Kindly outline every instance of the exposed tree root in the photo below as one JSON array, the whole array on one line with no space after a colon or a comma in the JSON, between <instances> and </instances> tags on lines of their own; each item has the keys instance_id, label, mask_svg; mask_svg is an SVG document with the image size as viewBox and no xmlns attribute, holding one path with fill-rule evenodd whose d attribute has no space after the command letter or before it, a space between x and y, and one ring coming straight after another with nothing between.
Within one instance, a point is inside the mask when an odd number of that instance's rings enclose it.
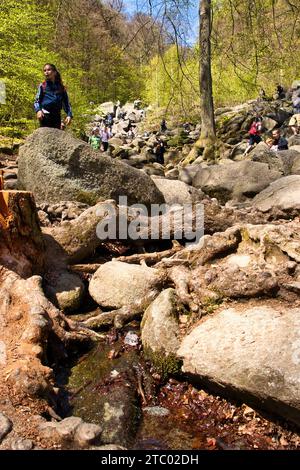
<instances>
[{"instance_id":1,"label":"exposed tree root","mask_svg":"<svg viewBox=\"0 0 300 470\"><path fill-rule=\"evenodd\" d=\"M42 289L42 280L40 276L33 276L27 279L22 279L19 275L0 266L0 280L1 290L0 317L3 327L0 335L0 339L5 348L5 360L2 372L6 379L11 382L14 390L22 394L35 395L42 395L53 387L51 367L43 364L47 363L47 351L52 342L61 346L61 350L66 354L67 349L74 343L86 343L97 337L97 333L91 331L83 325L68 319L57 309L51 303L45 296Z\"/></svg>"},{"instance_id":2,"label":"exposed tree root","mask_svg":"<svg viewBox=\"0 0 300 470\"><path fill-rule=\"evenodd\" d=\"M123 307L109 312L101 313L82 322L84 326L95 329L99 329L105 326L113 326L118 329L121 329L127 323L128 323L134 319L140 318L143 312L141 309L135 308L137 309Z\"/></svg>"}]
</instances>

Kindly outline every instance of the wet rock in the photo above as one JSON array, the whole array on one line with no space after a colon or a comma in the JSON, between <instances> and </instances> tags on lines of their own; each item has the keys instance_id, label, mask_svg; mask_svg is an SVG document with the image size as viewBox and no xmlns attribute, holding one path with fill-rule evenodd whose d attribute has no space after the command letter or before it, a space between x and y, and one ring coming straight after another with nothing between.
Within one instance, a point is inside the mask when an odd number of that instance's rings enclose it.
<instances>
[{"instance_id":1,"label":"wet rock","mask_svg":"<svg viewBox=\"0 0 300 470\"><path fill-rule=\"evenodd\" d=\"M11 420L4 414L0 412L0 442L4 439L7 434L12 430L13 424Z\"/></svg>"},{"instance_id":2,"label":"wet rock","mask_svg":"<svg viewBox=\"0 0 300 470\"><path fill-rule=\"evenodd\" d=\"M111 444L109 443L119 444L123 446L128 446L134 436L136 428L138 410L137 406L135 390L133 389L131 381L121 382L118 376L116 380L120 382L117 386L110 387L109 394L106 394L103 401L102 416L101 425L103 430L102 431L101 439L103 443Z\"/></svg>"}]
</instances>

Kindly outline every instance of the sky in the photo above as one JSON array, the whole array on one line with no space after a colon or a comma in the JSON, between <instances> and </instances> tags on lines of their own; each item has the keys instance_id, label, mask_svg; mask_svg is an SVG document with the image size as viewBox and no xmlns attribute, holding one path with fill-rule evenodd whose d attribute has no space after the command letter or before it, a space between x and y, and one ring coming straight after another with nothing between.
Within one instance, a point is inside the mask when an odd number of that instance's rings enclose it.
<instances>
[{"instance_id":1,"label":"sky","mask_svg":"<svg viewBox=\"0 0 300 470\"><path fill-rule=\"evenodd\" d=\"M187 43L192 44L196 42L198 34L198 0L166 0L166 3L174 9L174 5L179 4L188 4L188 7L182 8L180 9L182 16L184 20L189 19L189 26L186 31ZM126 12L131 15L138 11L142 12L149 13L151 7L153 16L158 19L162 17L165 4L165 0L124 0L124 4Z\"/></svg>"}]
</instances>

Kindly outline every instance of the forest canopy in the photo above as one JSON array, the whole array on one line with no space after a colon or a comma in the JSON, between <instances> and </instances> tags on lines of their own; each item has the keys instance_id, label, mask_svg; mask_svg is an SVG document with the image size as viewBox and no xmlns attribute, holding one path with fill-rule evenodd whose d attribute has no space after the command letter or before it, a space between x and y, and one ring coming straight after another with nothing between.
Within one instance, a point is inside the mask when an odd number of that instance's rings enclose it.
<instances>
[{"instance_id":1,"label":"forest canopy","mask_svg":"<svg viewBox=\"0 0 300 470\"><path fill-rule=\"evenodd\" d=\"M54 63L61 72L71 98L75 116L82 115L92 102L99 103L110 100L124 102L141 97L148 104L169 109L187 116L199 103L199 78L197 41L193 44L183 32L196 26L189 23L186 14L191 3L187 1L168 0L159 3L165 7L155 11L145 8L141 11L126 13L126 3L119 0L106 1L94 0L6 0L0 4L0 79L6 84L7 102L0 107L1 122L22 119L34 119L32 104L37 87L42 79L42 67L47 62ZM217 106L240 102L257 96L259 88L263 87L268 94L272 94L277 83L288 87L297 76L300 66L299 50L300 42L300 7L297 2L286 0L213 0L212 5L213 11L212 50L212 65L214 100Z\"/></svg>"}]
</instances>

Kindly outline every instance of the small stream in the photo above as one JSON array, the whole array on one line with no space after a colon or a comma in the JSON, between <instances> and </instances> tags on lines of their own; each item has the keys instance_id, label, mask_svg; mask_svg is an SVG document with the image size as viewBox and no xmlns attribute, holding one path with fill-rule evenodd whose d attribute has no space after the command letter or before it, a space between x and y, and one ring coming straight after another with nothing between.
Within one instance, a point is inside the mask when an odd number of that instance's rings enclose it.
<instances>
[{"instance_id":1,"label":"small stream","mask_svg":"<svg viewBox=\"0 0 300 470\"><path fill-rule=\"evenodd\" d=\"M61 401L62 405L60 412L62 416L76 415L86 421L101 425L103 429L102 439L104 443L112 443L124 446L129 449L188 450L202 449L217 450L269 449L295 449L300 438L283 424L274 422L243 403L234 403L209 393L186 382L173 378L163 383L160 377L143 358L139 336L139 325L133 327L128 327L119 335L112 331L104 335L103 339L90 351L79 358L68 368L59 368L56 372L57 383L64 391Z\"/></svg>"}]
</instances>

